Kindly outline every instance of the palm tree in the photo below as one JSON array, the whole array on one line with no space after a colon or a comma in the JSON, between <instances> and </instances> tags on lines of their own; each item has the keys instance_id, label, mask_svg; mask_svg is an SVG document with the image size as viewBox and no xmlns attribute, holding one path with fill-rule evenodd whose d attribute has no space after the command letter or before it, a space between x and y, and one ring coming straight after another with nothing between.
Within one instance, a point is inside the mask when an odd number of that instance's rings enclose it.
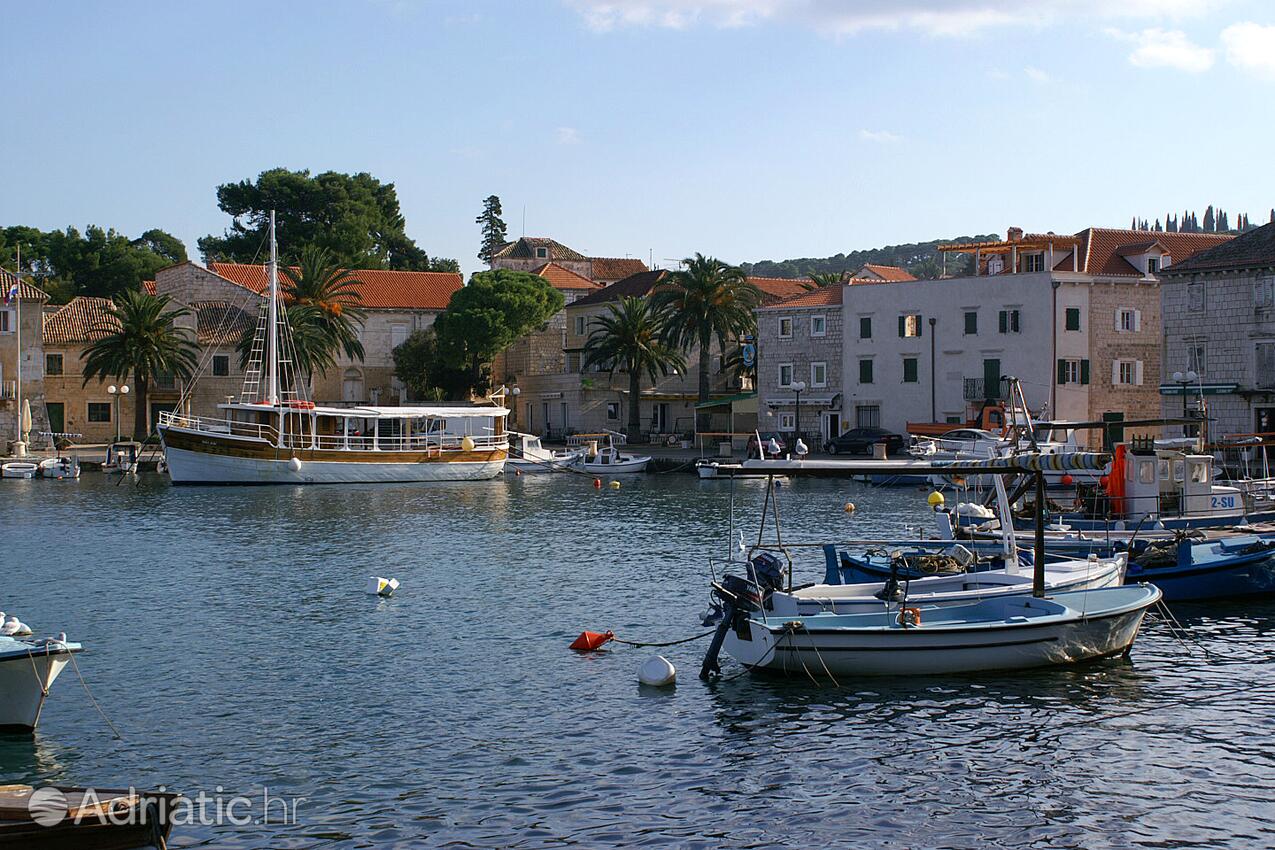
<instances>
[{"instance_id":1,"label":"palm tree","mask_svg":"<svg viewBox=\"0 0 1275 850\"><path fill-rule=\"evenodd\" d=\"M364 359L364 348L358 334L367 317L358 288L361 284L356 271L341 268L327 249L311 246L302 250L297 268L284 267L283 294L300 359L309 359L323 371L334 362L335 353L339 348L351 359ZM309 351L309 357L302 357L301 347L304 337L307 344L318 344L321 349ZM295 307L310 308L294 311Z\"/></svg>"},{"instance_id":2,"label":"palm tree","mask_svg":"<svg viewBox=\"0 0 1275 850\"><path fill-rule=\"evenodd\" d=\"M642 375L647 374L654 383L674 369L685 370L685 361L680 352L664 340L664 329L659 315L650 300L634 297L626 297L610 305L608 314L596 317L597 328L590 334L584 349L584 368L603 368L613 375L616 370L627 372L629 377L629 402L627 432L630 438L635 438L641 429L640 410L640 387Z\"/></svg>"},{"instance_id":3,"label":"palm tree","mask_svg":"<svg viewBox=\"0 0 1275 850\"><path fill-rule=\"evenodd\" d=\"M803 288L810 290L846 283L850 280L850 276L849 271L844 271L837 273L812 273L807 275L810 282L802 284Z\"/></svg>"},{"instance_id":4,"label":"palm tree","mask_svg":"<svg viewBox=\"0 0 1275 850\"><path fill-rule=\"evenodd\" d=\"M96 338L81 354L84 364L84 386L93 378L124 380L132 373L135 387L134 438L142 442L148 435L147 399L151 381L161 375L187 379L196 371L200 349L187 333L173 325L174 320L190 313L184 308L169 310L169 295L152 296L141 290L125 290L107 310L109 318L90 330Z\"/></svg>"},{"instance_id":5,"label":"palm tree","mask_svg":"<svg viewBox=\"0 0 1275 850\"><path fill-rule=\"evenodd\" d=\"M754 331L756 326L754 311L761 301L761 293L746 277L741 269L698 253L684 261L685 269L667 275L651 297L654 308L665 320L665 340L685 352L698 345L698 399L701 404L710 399L710 347L715 337L724 359L728 345L733 345L740 336Z\"/></svg>"}]
</instances>

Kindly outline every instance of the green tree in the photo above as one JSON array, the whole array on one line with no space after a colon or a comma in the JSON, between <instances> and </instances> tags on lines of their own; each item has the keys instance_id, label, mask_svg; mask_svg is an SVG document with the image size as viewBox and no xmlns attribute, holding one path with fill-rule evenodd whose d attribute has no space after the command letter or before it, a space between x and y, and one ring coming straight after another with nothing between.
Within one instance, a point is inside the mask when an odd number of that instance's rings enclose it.
<instances>
[{"instance_id":1,"label":"green tree","mask_svg":"<svg viewBox=\"0 0 1275 850\"><path fill-rule=\"evenodd\" d=\"M616 370L627 373L629 379L627 434L633 440L640 432L640 398L641 380L644 373L654 383L674 369L686 370L684 356L665 339L664 320L650 299L626 297L609 305L608 313L595 318L596 328L587 339L584 350L585 368L603 368L613 375Z\"/></svg>"},{"instance_id":2,"label":"green tree","mask_svg":"<svg viewBox=\"0 0 1275 850\"><path fill-rule=\"evenodd\" d=\"M405 234L405 226L394 184L381 182L366 172L352 175L329 171L312 176L308 170L292 171L279 167L262 172L255 181L246 180L217 187L218 207L233 218L230 227L222 236L208 235L197 242L206 261L256 262L265 241L270 209L276 211L278 241L290 262L296 259L307 246L327 248L339 264L351 268L385 268L398 270L455 271L458 267L454 260L432 259Z\"/></svg>"},{"instance_id":3,"label":"green tree","mask_svg":"<svg viewBox=\"0 0 1275 850\"><path fill-rule=\"evenodd\" d=\"M396 377L405 384L410 400L440 401L445 399L462 400L468 393L468 372L451 368L443 362L438 353L437 340L433 329L416 330L392 352Z\"/></svg>"},{"instance_id":4,"label":"green tree","mask_svg":"<svg viewBox=\"0 0 1275 850\"><path fill-rule=\"evenodd\" d=\"M327 249L309 246L302 250L297 267L284 267L283 294L287 304L315 309L297 312L298 318L313 325L318 340L334 353L338 348L350 359L364 360L364 348L358 334L367 317L358 288L361 283L355 271L341 268Z\"/></svg>"},{"instance_id":5,"label":"green tree","mask_svg":"<svg viewBox=\"0 0 1275 850\"><path fill-rule=\"evenodd\" d=\"M173 321L189 313L185 308L169 310L170 296L151 296L140 290L126 290L120 294L108 311L110 318L92 331L98 337L82 352L84 385L94 378L124 380L131 374L134 385L134 438L141 441L147 438L148 396L151 383L157 376L170 376L188 380L198 365L199 348L188 333L174 326Z\"/></svg>"},{"instance_id":6,"label":"green tree","mask_svg":"<svg viewBox=\"0 0 1275 850\"><path fill-rule=\"evenodd\" d=\"M747 279L741 269L698 253L684 261L685 268L669 274L651 296L654 307L664 318L666 341L686 352L698 345L698 400L702 404L710 398L710 346L715 338L724 359L728 348L741 336L756 331L754 309L760 304L761 294Z\"/></svg>"},{"instance_id":7,"label":"green tree","mask_svg":"<svg viewBox=\"0 0 1275 850\"><path fill-rule=\"evenodd\" d=\"M485 392L489 385L489 367L493 358L521 336L541 326L564 306L564 296L541 277L523 272L502 269L476 273L471 278L469 284L454 293L446 310L439 316L434 325L440 359L444 365L466 372L469 391Z\"/></svg>"},{"instance_id":8,"label":"green tree","mask_svg":"<svg viewBox=\"0 0 1275 850\"><path fill-rule=\"evenodd\" d=\"M75 227L46 232L28 227L7 227L0 234L0 255L8 265L21 247L23 269L31 275L35 282L49 293L55 303L64 303L79 294L110 298L126 290L139 288L142 281L152 279L158 269L186 260L185 248L179 239L161 230L153 229L132 240L117 231L90 225L82 235Z\"/></svg>"},{"instance_id":9,"label":"green tree","mask_svg":"<svg viewBox=\"0 0 1275 850\"><path fill-rule=\"evenodd\" d=\"M493 194L484 200L482 213L475 220L477 224L481 225L482 235L482 242L478 257L486 263L490 264L492 256L506 241L506 223L501 219L502 209L499 197Z\"/></svg>"}]
</instances>

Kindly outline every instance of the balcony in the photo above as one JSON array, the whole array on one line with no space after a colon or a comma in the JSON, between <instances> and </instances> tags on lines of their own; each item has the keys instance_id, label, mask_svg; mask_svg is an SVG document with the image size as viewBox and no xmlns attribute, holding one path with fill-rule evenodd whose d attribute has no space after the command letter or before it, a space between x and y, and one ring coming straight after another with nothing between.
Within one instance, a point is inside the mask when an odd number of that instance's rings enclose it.
<instances>
[{"instance_id":1,"label":"balcony","mask_svg":"<svg viewBox=\"0 0 1275 850\"><path fill-rule=\"evenodd\" d=\"M963 400L968 401L1001 400L1008 396L1006 382L1003 378L989 386L984 378L963 378Z\"/></svg>"},{"instance_id":2,"label":"balcony","mask_svg":"<svg viewBox=\"0 0 1275 850\"><path fill-rule=\"evenodd\" d=\"M5 400L16 399L16 390L17 392L16 380L0 381L0 400Z\"/></svg>"}]
</instances>

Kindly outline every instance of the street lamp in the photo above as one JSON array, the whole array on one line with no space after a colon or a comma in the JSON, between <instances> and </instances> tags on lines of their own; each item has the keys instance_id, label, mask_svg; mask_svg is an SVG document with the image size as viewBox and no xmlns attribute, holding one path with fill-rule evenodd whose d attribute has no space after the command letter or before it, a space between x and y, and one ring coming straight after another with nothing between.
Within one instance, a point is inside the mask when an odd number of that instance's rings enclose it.
<instances>
[{"instance_id":1,"label":"street lamp","mask_svg":"<svg viewBox=\"0 0 1275 850\"><path fill-rule=\"evenodd\" d=\"M795 411L794 434L794 452L801 438L800 419L800 395L807 387L806 383L802 381L796 381L791 384L791 388L795 394Z\"/></svg>"},{"instance_id":2,"label":"street lamp","mask_svg":"<svg viewBox=\"0 0 1275 850\"><path fill-rule=\"evenodd\" d=\"M114 384L107 387L108 394L112 395L113 407L113 416L115 424L115 442L120 442L120 402L123 396L130 392L130 388L126 385L122 385L117 388Z\"/></svg>"},{"instance_id":3,"label":"street lamp","mask_svg":"<svg viewBox=\"0 0 1275 850\"><path fill-rule=\"evenodd\" d=\"M521 393L520 387L515 386L510 391L514 399L511 412L513 421L521 427L518 415L517 400Z\"/></svg>"},{"instance_id":4,"label":"street lamp","mask_svg":"<svg viewBox=\"0 0 1275 850\"><path fill-rule=\"evenodd\" d=\"M1200 376L1193 370L1188 370L1185 372L1179 371L1175 371L1172 376L1172 380L1180 386L1182 397L1182 411L1183 418L1188 418L1188 408L1187 397L1188 387L1199 379ZM1187 427L1184 423L1184 435L1189 436L1194 436L1187 433Z\"/></svg>"}]
</instances>

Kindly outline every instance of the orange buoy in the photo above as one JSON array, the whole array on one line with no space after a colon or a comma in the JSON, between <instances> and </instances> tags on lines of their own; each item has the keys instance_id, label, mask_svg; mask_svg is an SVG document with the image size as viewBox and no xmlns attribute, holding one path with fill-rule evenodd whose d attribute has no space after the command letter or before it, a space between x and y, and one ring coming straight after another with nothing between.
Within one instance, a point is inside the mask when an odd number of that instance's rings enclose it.
<instances>
[{"instance_id":1,"label":"orange buoy","mask_svg":"<svg viewBox=\"0 0 1275 850\"><path fill-rule=\"evenodd\" d=\"M601 489L602 485L602 480L599 478L595 478L593 482L594 489Z\"/></svg>"},{"instance_id":2,"label":"orange buoy","mask_svg":"<svg viewBox=\"0 0 1275 850\"><path fill-rule=\"evenodd\" d=\"M614 633L609 630L603 633L584 631L571 643L569 648L573 650L586 652L599 650L607 643L614 638Z\"/></svg>"}]
</instances>

